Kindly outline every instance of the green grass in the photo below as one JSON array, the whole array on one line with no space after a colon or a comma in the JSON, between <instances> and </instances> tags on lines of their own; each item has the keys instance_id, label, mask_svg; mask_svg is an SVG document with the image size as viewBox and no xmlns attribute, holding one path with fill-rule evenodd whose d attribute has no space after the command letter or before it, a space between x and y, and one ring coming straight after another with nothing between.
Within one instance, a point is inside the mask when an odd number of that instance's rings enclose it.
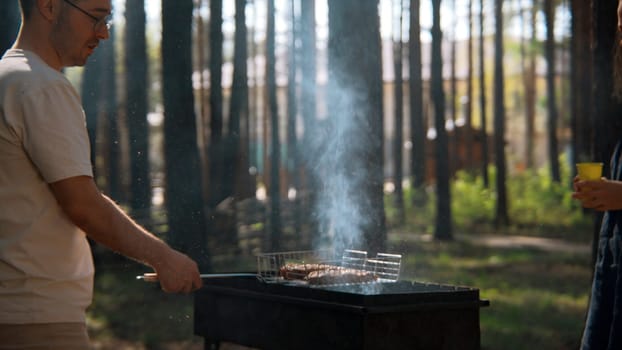
<instances>
[{"instance_id":1,"label":"green grass","mask_svg":"<svg viewBox=\"0 0 622 350\"><path fill-rule=\"evenodd\" d=\"M517 247L503 249L482 247L461 241L443 242L425 241L413 236L409 239L400 234L400 238L391 240L391 245L407 252L402 277L414 280L476 287L480 289L480 298L490 300L490 306L481 309L480 315L482 344L482 349L577 349L580 339L588 296L591 274L588 254L553 253L540 250Z\"/></svg>"}]
</instances>

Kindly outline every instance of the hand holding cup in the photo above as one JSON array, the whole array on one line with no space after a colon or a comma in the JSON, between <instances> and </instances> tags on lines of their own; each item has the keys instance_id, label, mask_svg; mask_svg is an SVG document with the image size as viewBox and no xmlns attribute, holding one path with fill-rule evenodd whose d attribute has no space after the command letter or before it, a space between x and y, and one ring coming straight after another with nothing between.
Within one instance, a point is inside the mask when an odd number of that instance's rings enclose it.
<instances>
[{"instance_id":1,"label":"hand holding cup","mask_svg":"<svg viewBox=\"0 0 622 350\"><path fill-rule=\"evenodd\" d=\"M603 163L595 162L576 163L577 175L574 180L574 187L575 191L572 198L580 200L583 207L586 208L594 208L597 206L596 202L598 198L593 193L593 186L587 186L586 181L601 181Z\"/></svg>"}]
</instances>

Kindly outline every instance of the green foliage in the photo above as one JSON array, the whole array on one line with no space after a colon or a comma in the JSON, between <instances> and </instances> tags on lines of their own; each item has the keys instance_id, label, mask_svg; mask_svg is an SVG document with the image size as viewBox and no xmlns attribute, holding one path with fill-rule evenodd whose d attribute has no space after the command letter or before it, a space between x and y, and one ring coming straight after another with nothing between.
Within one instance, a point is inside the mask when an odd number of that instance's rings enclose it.
<instances>
[{"instance_id":1,"label":"green foliage","mask_svg":"<svg viewBox=\"0 0 622 350\"><path fill-rule=\"evenodd\" d=\"M529 170L514 176L508 183L508 195L511 200L510 205L510 216L516 224L529 226L537 224L551 226L559 225L565 227L580 224L586 219L577 202L572 200L572 190L570 184L564 181L560 183L552 181L549 167L545 167L535 171ZM561 179L570 179L570 171L564 156L560 158Z\"/></svg>"},{"instance_id":2,"label":"green foliage","mask_svg":"<svg viewBox=\"0 0 622 350\"><path fill-rule=\"evenodd\" d=\"M492 222L493 218L495 202L495 194L491 189L484 186L483 178L480 176L474 176L464 171L460 171L453 182L452 187L452 213L454 217L454 223L459 227L467 227L489 222Z\"/></svg>"},{"instance_id":3,"label":"green foliage","mask_svg":"<svg viewBox=\"0 0 622 350\"><path fill-rule=\"evenodd\" d=\"M530 234L545 234L551 236L563 235L569 239L566 235L569 227L585 229L581 235L590 230L591 216L586 214L577 202L572 199L572 191L570 183L571 174L566 156L561 156L560 161L562 183L553 182L548 166L535 170L526 170L509 175L506 184L510 222L513 229L529 229ZM490 186L485 187L482 176L464 171L459 171L452 182L451 187L452 216L455 227L459 232L479 232L493 229L496 201L496 193L495 182L496 170L494 166L489 166ZM429 188L425 193L427 200L422 206L413 207L412 203L413 189L405 188L407 220L404 229L412 232L429 233L433 231L436 200L434 190ZM396 211L390 195L385 202L388 221L392 228Z\"/></svg>"}]
</instances>

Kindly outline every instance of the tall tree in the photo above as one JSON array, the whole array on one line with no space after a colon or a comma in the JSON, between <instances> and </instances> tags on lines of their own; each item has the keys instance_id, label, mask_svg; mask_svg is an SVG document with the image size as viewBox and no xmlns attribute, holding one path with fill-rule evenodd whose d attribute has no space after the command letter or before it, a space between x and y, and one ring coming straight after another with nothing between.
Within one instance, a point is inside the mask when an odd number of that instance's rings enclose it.
<instances>
[{"instance_id":1,"label":"tall tree","mask_svg":"<svg viewBox=\"0 0 622 350\"><path fill-rule=\"evenodd\" d=\"M101 71L102 69L102 78L98 87L102 100L102 112L105 119L106 135L104 144L106 148L107 170L105 174L107 181L106 187L111 198L121 202L122 196L120 167L121 163L121 144L118 119L118 114L117 92L116 88L117 82L115 69L116 65L115 43L116 37L115 28L111 27L109 31L110 35L110 39L102 43L100 49L103 53Z\"/></svg>"},{"instance_id":2,"label":"tall tree","mask_svg":"<svg viewBox=\"0 0 622 350\"><path fill-rule=\"evenodd\" d=\"M404 112L403 97L403 79L402 75L403 65L403 40L402 36L403 8L402 0L396 0L393 5L396 9L397 24L393 31L394 37L393 41L394 49L394 66L395 76L394 87L395 109L394 130L395 134L393 142L394 167L395 199L395 205L398 213L397 218L399 225L405 221L405 214L403 190L402 184L403 174L403 116Z\"/></svg>"},{"instance_id":3,"label":"tall tree","mask_svg":"<svg viewBox=\"0 0 622 350\"><path fill-rule=\"evenodd\" d=\"M254 195L254 187L248 173L249 163L249 151L248 147L249 131L248 125L249 121L249 98L247 64L248 55L247 51L246 8L246 0L236 0L234 51L234 66L230 104L230 112L227 141L227 147L223 150L227 156L224 165L224 191L227 196L233 196L237 198L247 198Z\"/></svg>"},{"instance_id":4,"label":"tall tree","mask_svg":"<svg viewBox=\"0 0 622 350\"><path fill-rule=\"evenodd\" d=\"M442 46L442 33L440 25L440 16L441 0L432 0L433 16L432 34L431 83L431 90L434 107L434 116L436 133L435 152L435 170L437 201L437 206L435 230L434 237L438 240L445 240L452 239L452 225L451 206L449 178L449 165L448 138L445 123L445 94L443 86L443 65L441 48Z\"/></svg>"},{"instance_id":5,"label":"tall tree","mask_svg":"<svg viewBox=\"0 0 622 350\"><path fill-rule=\"evenodd\" d=\"M268 0L266 44L266 83L268 98L268 111L270 118L271 135L270 182L269 190L270 198L270 223L271 241L270 246L273 251L280 250L282 229L280 203L280 155L281 147L279 135L279 119L277 95L276 76L275 65L276 67L275 42L275 13L274 0Z\"/></svg>"},{"instance_id":6,"label":"tall tree","mask_svg":"<svg viewBox=\"0 0 622 350\"><path fill-rule=\"evenodd\" d=\"M305 130L303 141L306 145L308 143L307 138L312 136L312 132L315 128L316 110L317 87L316 74L316 39L315 0L303 0L301 3L301 25L300 29L301 51L300 57L301 75L301 110L304 132Z\"/></svg>"},{"instance_id":7,"label":"tall tree","mask_svg":"<svg viewBox=\"0 0 622 350\"><path fill-rule=\"evenodd\" d=\"M259 79L258 71L259 67L256 60L258 45L256 38L257 27L259 22L257 12L258 6L256 0L251 0L252 10L252 16L250 20L252 24L249 29L251 71L253 72L251 79L253 88L249 93L249 143L249 150L250 154L249 159L250 166L249 173L254 169L252 176L255 176L259 167L260 159L258 154L259 150L258 144L260 140L259 138L260 132L259 132L261 112L260 106Z\"/></svg>"},{"instance_id":8,"label":"tall tree","mask_svg":"<svg viewBox=\"0 0 622 350\"><path fill-rule=\"evenodd\" d=\"M0 58L4 54L6 50L10 48L16 38L21 20L20 19L20 14L18 6L18 0L5 0L0 2Z\"/></svg>"},{"instance_id":9,"label":"tall tree","mask_svg":"<svg viewBox=\"0 0 622 350\"><path fill-rule=\"evenodd\" d=\"M197 134L192 83L192 69L191 36L193 4L192 0L162 0L162 80L164 111L164 147L166 178L166 187L165 192L167 215L169 226L169 238L173 246L189 254L198 264L201 270L210 270L210 263L207 252L206 219L203 210L201 172L197 142Z\"/></svg>"},{"instance_id":10,"label":"tall tree","mask_svg":"<svg viewBox=\"0 0 622 350\"><path fill-rule=\"evenodd\" d=\"M507 226L509 221L507 202L506 177L505 138L505 110L504 95L505 97L503 60L504 56L503 39L503 0L495 0L495 46L494 77L494 148L496 172L496 188L497 196L496 201L495 224L499 226Z\"/></svg>"},{"instance_id":11,"label":"tall tree","mask_svg":"<svg viewBox=\"0 0 622 350\"><path fill-rule=\"evenodd\" d=\"M114 169L118 163L118 154L114 153L118 150L118 136L116 130L116 81L114 73L114 44L115 36L112 28L109 40L104 41L87 62L83 71L81 93L91 147L91 161L94 168L95 177L103 191L115 200L119 200L118 184L117 180L119 176L118 171Z\"/></svg>"},{"instance_id":12,"label":"tall tree","mask_svg":"<svg viewBox=\"0 0 622 350\"><path fill-rule=\"evenodd\" d=\"M301 114L303 126L302 149L311 149L312 145L312 140L316 139L317 125L316 126L317 115L316 101L317 95L316 66L316 34L315 11L315 0L301 0L300 36L301 46L300 58L301 90L300 92ZM311 157L300 157L304 164L304 177L305 181L304 186L307 199L307 204L309 208L315 208L315 202L318 182L313 171L311 171L315 165ZM317 232L317 219L315 215L311 215L308 219L310 232Z\"/></svg>"},{"instance_id":13,"label":"tall tree","mask_svg":"<svg viewBox=\"0 0 622 350\"><path fill-rule=\"evenodd\" d=\"M86 124L91 146L91 161L94 168L95 179L97 180L99 176L96 165L98 149L97 137L101 102L100 85L103 78L102 70L104 54L102 47L94 51L85 65L82 74L81 96L86 120Z\"/></svg>"},{"instance_id":14,"label":"tall tree","mask_svg":"<svg viewBox=\"0 0 622 350\"><path fill-rule=\"evenodd\" d=\"M591 79L591 51L590 47L591 43L591 5L589 1L579 0L571 0L571 27L572 32L571 39L571 99L571 128L573 136L571 165L577 162L588 161L592 159L591 148L591 136L593 128L590 108L591 104L591 93L585 93L585 86L592 86Z\"/></svg>"},{"instance_id":15,"label":"tall tree","mask_svg":"<svg viewBox=\"0 0 622 350\"><path fill-rule=\"evenodd\" d=\"M425 146L427 126L424 122L423 105L422 59L420 34L421 30L420 21L420 0L410 0L410 19L409 42L409 88L410 110L410 124L412 148L410 167L412 179L413 194L412 198L413 204L418 206L423 204L426 167Z\"/></svg>"},{"instance_id":16,"label":"tall tree","mask_svg":"<svg viewBox=\"0 0 622 350\"><path fill-rule=\"evenodd\" d=\"M479 100L480 108L480 122L481 128L480 133L482 161L481 162L481 169L484 186L489 188L488 159L488 144L487 121L487 114L486 112L487 108L485 66L485 51L484 28L485 20L484 9L484 0L480 0L479 5L480 3L479 12L480 13L479 20L479 86L480 102Z\"/></svg>"},{"instance_id":17,"label":"tall tree","mask_svg":"<svg viewBox=\"0 0 622 350\"><path fill-rule=\"evenodd\" d=\"M457 105L458 101L457 76L456 67L457 62L456 58L457 52L457 42L456 33L457 19L458 19L456 11L454 10L452 14L452 23L449 36L450 52L450 82L449 105L449 112L451 123L453 127L453 137L448 138L449 146L449 172L452 173L454 169L458 169L461 167L460 150L460 146L461 132L457 127L458 113L458 109ZM449 8L455 9L456 1L454 0L450 0Z\"/></svg>"},{"instance_id":18,"label":"tall tree","mask_svg":"<svg viewBox=\"0 0 622 350\"><path fill-rule=\"evenodd\" d=\"M215 208L226 196L223 187L224 176L223 137L223 105L222 82L223 49L222 14L222 0L209 0L210 12L209 35L209 43L210 93L209 97L210 113L210 141L208 153L209 155L209 208Z\"/></svg>"},{"instance_id":19,"label":"tall tree","mask_svg":"<svg viewBox=\"0 0 622 350\"><path fill-rule=\"evenodd\" d=\"M609 160L622 132L622 123L620 119L622 108L620 102L615 100L612 93L614 84L614 64L620 64L620 61L613 61L612 56L613 48L619 44L619 38L616 38L616 12L616 1L592 1L592 8L592 78L591 117L594 121L594 127L591 141L593 149L592 160L605 163L603 174L610 174ZM592 261L594 262L596 257L598 242L599 227L602 214L596 214L595 227L593 234Z\"/></svg>"},{"instance_id":20,"label":"tall tree","mask_svg":"<svg viewBox=\"0 0 622 350\"><path fill-rule=\"evenodd\" d=\"M540 4L535 0L531 0L531 6L528 11L530 20L526 21L523 17L521 21L523 28L523 34L521 37L521 65L523 73L523 78L525 102L525 166L531 170L534 166L534 153L535 123L536 85L536 56L537 34L537 15ZM526 28L525 23L531 23L531 35L528 42L526 42L527 38L525 31ZM521 0L521 11L525 11Z\"/></svg>"},{"instance_id":21,"label":"tall tree","mask_svg":"<svg viewBox=\"0 0 622 350\"><path fill-rule=\"evenodd\" d=\"M473 10L472 8L473 0L468 0L467 10L468 24L467 55L467 86L465 112L465 123L464 134L466 153L466 168L471 171L473 168L473 152L474 154L473 146L473 125L472 121L473 101L472 103L473 95L473 26Z\"/></svg>"},{"instance_id":22,"label":"tall tree","mask_svg":"<svg viewBox=\"0 0 622 350\"><path fill-rule=\"evenodd\" d=\"M386 223L383 200L383 128L381 48L378 0L328 0L329 18L328 66L329 70L328 104L331 108L329 118L329 127L325 155L323 187L322 199L328 200L325 206L330 228L335 236L334 242L356 244L372 253L386 250ZM358 237L347 236L353 233Z\"/></svg>"},{"instance_id":23,"label":"tall tree","mask_svg":"<svg viewBox=\"0 0 622 350\"><path fill-rule=\"evenodd\" d=\"M544 11L546 26L546 35L545 54L547 65L547 101L548 117L547 119L548 149L552 180L556 182L561 182L559 162L558 140L557 135L558 114L555 81L555 42L554 31L555 21L553 0L544 0Z\"/></svg>"},{"instance_id":24,"label":"tall tree","mask_svg":"<svg viewBox=\"0 0 622 350\"><path fill-rule=\"evenodd\" d=\"M204 0L195 0L195 19L196 27L195 46L194 50L197 54L195 67L195 71L199 72L198 77L198 83L199 85L197 93L198 114L198 122L197 127L199 131L198 136L199 152L202 172L209 177L209 161L208 157L209 145L208 141L210 138L209 118L207 94L208 91L205 73L207 71L206 48L208 41L206 37L204 9L206 5ZM209 202L209 186L205 186L203 195L206 201Z\"/></svg>"},{"instance_id":25,"label":"tall tree","mask_svg":"<svg viewBox=\"0 0 622 350\"><path fill-rule=\"evenodd\" d=\"M290 28L288 60L287 110L287 148L287 171L289 178L289 186L293 187L296 191L300 191L301 180L300 177L300 164L299 160L297 130L298 108L297 80L298 72L297 47L296 43L298 38L298 26L295 5L295 0L290 0ZM300 203L298 199L294 198L293 209L294 232L300 233L301 229L301 220Z\"/></svg>"},{"instance_id":26,"label":"tall tree","mask_svg":"<svg viewBox=\"0 0 622 350\"><path fill-rule=\"evenodd\" d=\"M143 213L151 207L151 187L149 170L149 126L147 120L148 103L147 98L147 72L148 66L146 40L146 16L144 0L126 1L125 15L126 19L125 36L125 59L126 113L129 131L131 187L131 194L130 205L133 212Z\"/></svg>"}]
</instances>

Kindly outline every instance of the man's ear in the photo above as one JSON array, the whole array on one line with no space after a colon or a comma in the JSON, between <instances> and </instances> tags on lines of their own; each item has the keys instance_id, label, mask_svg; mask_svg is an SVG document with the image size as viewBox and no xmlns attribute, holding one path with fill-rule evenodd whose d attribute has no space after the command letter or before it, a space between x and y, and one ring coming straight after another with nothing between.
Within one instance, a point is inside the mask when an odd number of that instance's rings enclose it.
<instances>
[{"instance_id":1,"label":"man's ear","mask_svg":"<svg viewBox=\"0 0 622 350\"><path fill-rule=\"evenodd\" d=\"M51 22L55 21L58 15L60 9L60 5L57 0L36 0L36 10L40 13L42 17Z\"/></svg>"}]
</instances>

